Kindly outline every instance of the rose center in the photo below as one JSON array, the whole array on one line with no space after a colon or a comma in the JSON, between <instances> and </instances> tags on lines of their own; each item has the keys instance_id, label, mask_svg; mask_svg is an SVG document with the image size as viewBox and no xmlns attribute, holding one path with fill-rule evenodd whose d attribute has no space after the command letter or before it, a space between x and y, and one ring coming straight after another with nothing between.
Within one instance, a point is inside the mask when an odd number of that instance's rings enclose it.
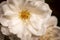
<instances>
[{"instance_id":1,"label":"rose center","mask_svg":"<svg viewBox=\"0 0 60 40\"><path fill-rule=\"evenodd\" d=\"M26 20L30 18L30 14L28 10L21 10L23 11L19 12L19 18L24 19L22 20Z\"/></svg>"}]
</instances>

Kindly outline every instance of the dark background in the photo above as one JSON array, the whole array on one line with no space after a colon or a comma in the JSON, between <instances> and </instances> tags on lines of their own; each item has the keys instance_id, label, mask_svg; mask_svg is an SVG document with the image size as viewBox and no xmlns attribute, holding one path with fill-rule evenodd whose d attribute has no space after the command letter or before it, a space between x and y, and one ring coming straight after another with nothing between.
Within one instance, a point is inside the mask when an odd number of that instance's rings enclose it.
<instances>
[{"instance_id":1,"label":"dark background","mask_svg":"<svg viewBox=\"0 0 60 40\"><path fill-rule=\"evenodd\" d=\"M52 11L52 15L55 15L58 19L58 26L60 26L60 1L58 0L45 0L46 3L48 3L53 12ZM0 0L0 4L2 1L7 1L5 0Z\"/></svg>"}]
</instances>

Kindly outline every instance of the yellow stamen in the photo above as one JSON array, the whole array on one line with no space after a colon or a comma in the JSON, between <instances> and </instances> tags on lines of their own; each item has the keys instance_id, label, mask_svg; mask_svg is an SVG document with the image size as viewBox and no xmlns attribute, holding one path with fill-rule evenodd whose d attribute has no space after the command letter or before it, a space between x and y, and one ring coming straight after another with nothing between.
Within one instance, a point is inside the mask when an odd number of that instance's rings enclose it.
<instances>
[{"instance_id":1,"label":"yellow stamen","mask_svg":"<svg viewBox=\"0 0 60 40\"><path fill-rule=\"evenodd\" d=\"M26 20L30 18L30 14L28 10L21 10L23 11L19 12L19 18L24 19L22 20Z\"/></svg>"}]
</instances>

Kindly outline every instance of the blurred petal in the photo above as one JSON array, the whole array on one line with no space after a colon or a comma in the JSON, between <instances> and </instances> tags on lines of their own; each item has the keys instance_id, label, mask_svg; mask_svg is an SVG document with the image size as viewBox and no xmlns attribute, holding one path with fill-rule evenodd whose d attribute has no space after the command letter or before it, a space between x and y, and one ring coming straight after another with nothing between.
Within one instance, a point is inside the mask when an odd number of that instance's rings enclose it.
<instances>
[{"instance_id":1,"label":"blurred petal","mask_svg":"<svg viewBox=\"0 0 60 40\"><path fill-rule=\"evenodd\" d=\"M4 15L6 15L10 16L17 13L15 12L14 12L9 8L7 4L2 6L3 7Z\"/></svg>"},{"instance_id":2,"label":"blurred petal","mask_svg":"<svg viewBox=\"0 0 60 40\"><path fill-rule=\"evenodd\" d=\"M4 27L1 27L1 32L5 35L10 35L9 29Z\"/></svg>"},{"instance_id":3,"label":"blurred petal","mask_svg":"<svg viewBox=\"0 0 60 40\"><path fill-rule=\"evenodd\" d=\"M25 0L7 0L8 4L10 4L14 5L14 6L19 8L21 6L24 4Z\"/></svg>"},{"instance_id":4,"label":"blurred petal","mask_svg":"<svg viewBox=\"0 0 60 40\"><path fill-rule=\"evenodd\" d=\"M21 32L21 34L24 29L24 25L21 20L15 17L16 18L12 18L9 23L9 27L8 27L11 33L16 34L19 32Z\"/></svg>"},{"instance_id":5,"label":"blurred petal","mask_svg":"<svg viewBox=\"0 0 60 40\"><path fill-rule=\"evenodd\" d=\"M57 26L57 18L55 16L51 16L48 20L46 24L45 25L49 27L50 26Z\"/></svg>"},{"instance_id":6,"label":"blurred petal","mask_svg":"<svg viewBox=\"0 0 60 40\"><path fill-rule=\"evenodd\" d=\"M31 40L31 36L32 36L30 32L26 29L25 29L23 33L22 34L21 36L20 31L17 35L18 37L22 39L20 40Z\"/></svg>"},{"instance_id":7,"label":"blurred petal","mask_svg":"<svg viewBox=\"0 0 60 40\"><path fill-rule=\"evenodd\" d=\"M9 22L9 20L4 18L0 18L0 21L2 25L7 27Z\"/></svg>"},{"instance_id":8,"label":"blurred petal","mask_svg":"<svg viewBox=\"0 0 60 40\"><path fill-rule=\"evenodd\" d=\"M59 39L60 40L60 27L49 27L47 30L46 34L42 36L43 37L39 39L41 40L58 40Z\"/></svg>"},{"instance_id":9,"label":"blurred petal","mask_svg":"<svg viewBox=\"0 0 60 40\"><path fill-rule=\"evenodd\" d=\"M26 0L29 1L40 1L45 2L45 0Z\"/></svg>"},{"instance_id":10,"label":"blurred petal","mask_svg":"<svg viewBox=\"0 0 60 40\"><path fill-rule=\"evenodd\" d=\"M48 5L49 4L44 3L40 1L35 1L37 2L33 1L31 2L27 2L25 5L26 9L27 9L32 13L37 14L35 15L39 15L43 18L49 19L48 18L50 17L52 12Z\"/></svg>"},{"instance_id":11,"label":"blurred petal","mask_svg":"<svg viewBox=\"0 0 60 40\"><path fill-rule=\"evenodd\" d=\"M34 27L37 27L33 25L33 26L31 24L28 24L28 27L27 28L33 35L40 36L45 34L46 29L43 27L35 29ZM34 26L34 27L33 26ZM39 27L40 27L40 26Z\"/></svg>"}]
</instances>

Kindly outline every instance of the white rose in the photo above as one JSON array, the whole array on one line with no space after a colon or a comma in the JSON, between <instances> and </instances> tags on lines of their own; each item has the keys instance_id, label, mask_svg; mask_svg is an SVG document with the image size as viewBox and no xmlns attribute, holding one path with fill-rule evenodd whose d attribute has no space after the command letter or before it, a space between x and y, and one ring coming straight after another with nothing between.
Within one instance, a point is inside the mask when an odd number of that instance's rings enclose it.
<instances>
[{"instance_id":1,"label":"white rose","mask_svg":"<svg viewBox=\"0 0 60 40\"><path fill-rule=\"evenodd\" d=\"M4 17L2 17L1 16L0 21L3 26L7 26L9 30L9 32L10 32L17 35L20 39L21 38L23 37L23 34L25 38L28 34L30 38L32 34L36 36L41 36L45 34L47 28L45 24L48 20L48 18L49 20L51 16L51 12L52 12L48 5L49 4L44 3L46 2L38 1L33 1L27 0L29 1L25 0L26 1L22 0L7 0L7 4L5 4L2 6L4 13ZM48 23L48 25L49 25L49 24Z\"/></svg>"}]
</instances>

